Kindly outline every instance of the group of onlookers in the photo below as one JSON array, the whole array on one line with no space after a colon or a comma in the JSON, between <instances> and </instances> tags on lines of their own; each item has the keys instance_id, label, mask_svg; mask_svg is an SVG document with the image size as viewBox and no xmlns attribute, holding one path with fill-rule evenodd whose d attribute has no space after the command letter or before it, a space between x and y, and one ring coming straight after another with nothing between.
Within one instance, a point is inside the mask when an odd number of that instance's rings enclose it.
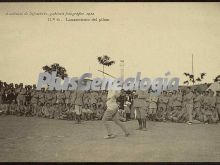
<instances>
[{"instance_id":1,"label":"group of onlookers","mask_svg":"<svg viewBox=\"0 0 220 165\"><path fill-rule=\"evenodd\" d=\"M82 120L101 120L106 108L106 104L108 91L83 91L79 90L71 91L68 90L64 91L47 90L43 88L40 90L36 90L36 86L25 85L21 84L9 84L0 82L0 114L7 115L29 116L33 116L58 119L76 120L78 124ZM153 121L166 121L196 123L218 123L220 116L220 91L217 91L215 96L213 91L210 90L201 92L198 90L192 90L189 86L185 90L169 91L164 91L158 96L152 90L146 91L126 91L122 90L118 99L117 99L119 107L119 113L122 121L129 121L127 120L146 118Z\"/></svg>"}]
</instances>

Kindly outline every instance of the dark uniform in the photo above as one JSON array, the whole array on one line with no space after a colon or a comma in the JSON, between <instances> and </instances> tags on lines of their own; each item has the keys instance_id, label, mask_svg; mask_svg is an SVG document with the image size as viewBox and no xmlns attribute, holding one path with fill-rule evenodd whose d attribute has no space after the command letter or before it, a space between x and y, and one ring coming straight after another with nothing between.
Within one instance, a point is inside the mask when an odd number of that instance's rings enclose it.
<instances>
[{"instance_id":1,"label":"dark uniform","mask_svg":"<svg viewBox=\"0 0 220 165\"><path fill-rule=\"evenodd\" d=\"M141 130L146 130L146 105L147 107L146 98L147 96L145 91L139 90L137 90L135 94L137 96L134 99L133 106L135 109L136 113L136 117L138 121L139 127L138 129Z\"/></svg>"}]
</instances>

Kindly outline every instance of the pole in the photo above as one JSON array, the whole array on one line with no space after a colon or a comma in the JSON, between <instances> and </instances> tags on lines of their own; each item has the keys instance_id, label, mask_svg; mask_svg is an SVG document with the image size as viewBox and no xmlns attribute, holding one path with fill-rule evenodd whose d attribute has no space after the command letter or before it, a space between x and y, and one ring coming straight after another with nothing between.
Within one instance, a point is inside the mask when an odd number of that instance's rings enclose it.
<instances>
[{"instance_id":1,"label":"pole","mask_svg":"<svg viewBox=\"0 0 220 165\"><path fill-rule=\"evenodd\" d=\"M120 60L120 64L121 76L121 77L124 82L124 60Z\"/></svg>"},{"instance_id":2,"label":"pole","mask_svg":"<svg viewBox=\"0 0 220 165\"><path fill-rule=\"evenodd\" d=\"M193 60L194 55L192 53L192 69L193 81L193 86L194 84L194 77L195 79L194 74L194 69L193 64L194 66L194 60L193 62L194 58Z\"/></svg>"}]
</instances>

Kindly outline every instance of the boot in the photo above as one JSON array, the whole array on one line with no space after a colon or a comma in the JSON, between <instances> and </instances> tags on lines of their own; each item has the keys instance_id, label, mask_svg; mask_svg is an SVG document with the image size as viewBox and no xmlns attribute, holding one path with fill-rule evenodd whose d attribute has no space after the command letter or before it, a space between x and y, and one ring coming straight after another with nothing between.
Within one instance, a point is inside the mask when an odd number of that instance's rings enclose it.
<instances>
[{"instance_id":1,"label":"boot","mask_svg":"<svg viewBox=\"0 0 220 165\"><path fill-rule=\"evenodd\" d=\"M142 119L143 129L141 130L146 131L147 131L146 124L146 119Z\"/></svg>"},{"instance_id":2,"label":"boot","mask_svg":"<svg viewBox=\"0 0 220 165\"><path fill-rule=\"evenodd\" d=\"M141 119L136 119L138 120L139 128L136 130L141 130L142 128L142 123Z\"/></svg>"}]
</instances>

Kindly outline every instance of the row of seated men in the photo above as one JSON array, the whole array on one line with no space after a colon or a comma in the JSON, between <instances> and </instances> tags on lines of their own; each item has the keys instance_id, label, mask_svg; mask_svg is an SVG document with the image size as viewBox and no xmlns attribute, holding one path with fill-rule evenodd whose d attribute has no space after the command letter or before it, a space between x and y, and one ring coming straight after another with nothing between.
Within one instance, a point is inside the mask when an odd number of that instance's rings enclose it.
<instances>
[{"instance_id":1,"label":"row of seated men","mask_svg":"<svg viewBox=\"0 0 220 165\"><path fill-rule=\"evenodd\" d=\"M40 116L48 118L63 119L75 119L79 118L87 120L101 119L106 108L105 104L107 100L107 91L52 91L43 89L39 91L37 90L35 85L23 87L23 84L12 86L14 85L2 85L0 82L0 111L4 114L11 114L31 116ZM154 95L154 91L121 91L121 94L118 100L120 110L119 111L124 120L128 120L136 118L135 114L137 109L143 109L146 117L150 120L161 121L187 122L191 123L195 122L216 123L220 117L220 92L216 91L216 96L214 96L214 92L210 90L202 92L195 90L193 90L189 87L182 91L181 90L169 92L164 90L160 96Z\"/></svg>"}]
</instances>

